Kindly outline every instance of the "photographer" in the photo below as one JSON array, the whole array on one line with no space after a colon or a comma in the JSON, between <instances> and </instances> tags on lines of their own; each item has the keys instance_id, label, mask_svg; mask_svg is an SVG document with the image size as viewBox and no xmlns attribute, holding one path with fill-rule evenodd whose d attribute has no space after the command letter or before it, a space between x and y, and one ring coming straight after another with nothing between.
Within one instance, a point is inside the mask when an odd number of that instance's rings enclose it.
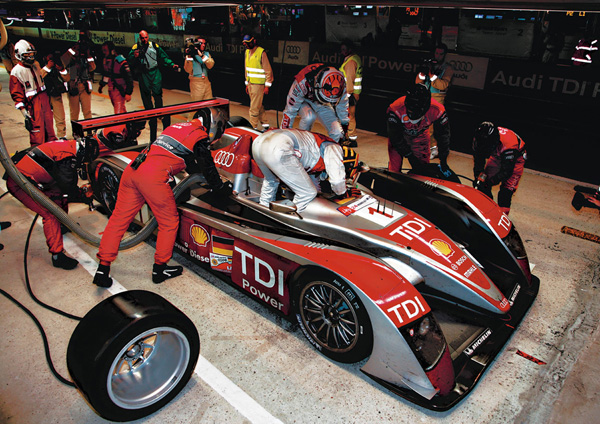
<instances>
[{"instance_id":1,"label":"photographer","mask_svg":"<svg viewBox=\"0 0 600 424\"><path fill-rule=\"evenodd\" d=\"M210 81L208 77L208 70L214 67L214 60L206 49L207 43L205 39L197 37L195 40L189 37L186 41L184 70L189 74L191 101L197 101L204 100L213 98L212 90Z\"/></svg>"},{"instance_id":2,"label":"photographer","mask_svg":"<svg viewBox=\"0 0 600 424\"><path fill-rule=\"evenodd\" d=\"M448 48L444 43L439 43L434 51L433 58L425 60L416 78L415 83L423 83L430 87L431 94L433 99L444 105L446 94L449 86L450 86L454 71L452 65L445 60ZM438 153L437 142L433 136L431 128L430 130L431 140L431 159L437 157Z\"/></svg>"},{"instance_id":3,"label":"photographer","mask_svg":"<svg viewBox=\"0 0 600 424\"><path fill-rule=\"evenodd\" d=\"M92 74L96 67L95 61L91 49L91 44L86 34L82 30L78 43L71 47L61 57L62 62L68 72L69 76L68 88L70 112L70 117L71 121L75 121L79 120L80 106L85 120L92 118L91 105L92 79Z\"/></svg>"},{"instance_id":4,"label":"photographer","mask_svg":"<svg viewBox=\"0 0 600 424\"><path fill-rule=\"evenodd\" d=\"M139 43L133 45L131 50L127 58L133 72L137 75L142 101L146 110L150 109L163 107L162 88L162 74L160 70L160 66L170 67L175 70L179 71L179 66L172 61L161 47L157 43L149 41L149 36L147 31L143 30L139 34ZM149 119L150 125L150 141L154 141L157 136L157 122L156 118ZM170 126L170 116L162 117L163 129Z\"/></svg>"},{"instance_id":5,"label":"photographer","mask_svg":"<svg viewBox=\"0 0 600 424\"><path fill-rule=\"evenodd\" d=\"M50 99L50 102L56 127L56 136L60 138L65 138L66 134L66 128L65 113L62 94L67 92L68 82L68 71L64 68L60 59L60 53L56 52L48 55L44 58L45 63L40 72L46 86L46 90Z\"/></svg>"}]
</instances>

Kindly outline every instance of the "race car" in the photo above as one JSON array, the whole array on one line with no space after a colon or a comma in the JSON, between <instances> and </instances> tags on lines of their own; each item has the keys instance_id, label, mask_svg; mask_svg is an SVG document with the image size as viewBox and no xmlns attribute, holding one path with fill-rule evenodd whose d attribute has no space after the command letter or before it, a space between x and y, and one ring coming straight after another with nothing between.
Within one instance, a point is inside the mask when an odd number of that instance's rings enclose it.
<instances>
[{"instance_id":1,"label":"race car","mask_svg":"<svg viewBox=\"0 0 600 424\"><path fill-rule=\"evenodd\" d=\"M525 248L514 225L492 200L471 187L441 179L391 172L356 164L356 174L347 183L359 189L360 195L341 200L323 191L299 214L294 206L290 190L282 185L277 199L267 207L258 204L263 175L251 156L251 144L260 133L246 126L232 125L212 147L212 154L222 178L233 184L234 193L226 200L213 195L206 184L198 182L178 204L180 220L176 249L286 319L297 323L311 345L330 359L348 364L366 360L360 370L395 393L430 410L449 410L468 394L524 318L539 290L539 279L532 275ZM97 200L110 212L114 208L120 176L143 145L101 157L88 170ZM208 100L206 107L229 108L226 99ZM111 118L110 124L121 123L133 119L125 114ZM100 121L88 120L87 132L104 124ZM141 226L149 220L149 210L137 217ZM160 116L161 109L154 109L153 116ZM181 173L177 180L185 180L187 174Z\"/></svg>"}]
</instances>

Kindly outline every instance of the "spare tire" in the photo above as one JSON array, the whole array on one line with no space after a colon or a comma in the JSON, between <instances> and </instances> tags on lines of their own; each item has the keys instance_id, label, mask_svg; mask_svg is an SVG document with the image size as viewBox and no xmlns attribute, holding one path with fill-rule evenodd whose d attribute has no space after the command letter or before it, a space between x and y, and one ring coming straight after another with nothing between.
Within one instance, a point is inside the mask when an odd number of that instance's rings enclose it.
<instances>
[{"instance_id":1,"label":"spare tire","mask_svg":"<svg viewBox=\"0 0 600 424\"><path fill-rule=\"evenodd\" d=\"M67 350L67 364L69 372L77 388L91 406L101 417L113 421L130 421L144 417L158 410L174 398L185 386L193 373L201 349L197 329L189 318L169 302L157 294L141 290L122 292L104 300L87 313L73 332Z\"/></svg>"}]
</instances>

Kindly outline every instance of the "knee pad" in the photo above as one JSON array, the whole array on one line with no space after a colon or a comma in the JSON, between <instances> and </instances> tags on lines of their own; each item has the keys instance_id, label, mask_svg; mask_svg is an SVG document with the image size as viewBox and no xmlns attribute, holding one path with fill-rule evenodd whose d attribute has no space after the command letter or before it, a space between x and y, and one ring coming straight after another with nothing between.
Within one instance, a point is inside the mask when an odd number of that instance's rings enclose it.
<instances>
[{"instance_id":1,"label":"knee pad","mask_svg":"<svg viewBox=\"0 0 600 424\"><path fill-rule=\"evenodd\" d=\"M498 205L502 208L510 208L511 204L512 198L514 191L511 190L504 187L501 187L498 194Z\"/></svg>"}]
</instances>

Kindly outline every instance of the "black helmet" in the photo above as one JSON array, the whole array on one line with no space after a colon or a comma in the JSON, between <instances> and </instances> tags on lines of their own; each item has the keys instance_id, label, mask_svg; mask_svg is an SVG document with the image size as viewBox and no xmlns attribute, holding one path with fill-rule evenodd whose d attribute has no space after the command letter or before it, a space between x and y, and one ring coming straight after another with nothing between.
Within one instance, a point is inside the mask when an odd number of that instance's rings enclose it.
<instances>
[{"instance_id":1,"label":"black helmet","mask_svg":"<svg viewBox=\"0 0 600 424\"><path fill-rule=\"evenodd\" d=\"M405 104L407 111L407 115L410 120L416 121L423 117L430 107L431 103L431 94L429 88L423 84L416 84L408 90L406 95Z\"/></svg>"},{"instance_id":2,"label":"black helmet","mask_svg":"<svg viewBox=\"0 0 600 424\"><path fill-rule=\"evenodd\" d=\"M490 155L499 142L499 131L497 126L493 123L488 121L484 121L479 125L474 134L473 141L473 151L476 153L488 156Z\"/></svg>"},{"instance_id":3,"label":"black helmet","mask_svg":"<svg viewBox=\"0 0 600 424\"><path fill-rule=\"evenodd\" d=\"M343 153L343 161L345 169L346 179L354 180L358 172L359 167L358 153L351 148L342 145Z\"/></svg>"},{"instance_id":4,"label":"black helmet","mask_svg":"<svg viewBox=\"0 0 600 424\"><path fill-rule=\"evenodd\" d=\"M77 154L78 164L87 163L91 162L98 157L99 153L99 145L97 141L94 136L87 136L82 139L78 140Z\"/></svg>"}]
</instances>

